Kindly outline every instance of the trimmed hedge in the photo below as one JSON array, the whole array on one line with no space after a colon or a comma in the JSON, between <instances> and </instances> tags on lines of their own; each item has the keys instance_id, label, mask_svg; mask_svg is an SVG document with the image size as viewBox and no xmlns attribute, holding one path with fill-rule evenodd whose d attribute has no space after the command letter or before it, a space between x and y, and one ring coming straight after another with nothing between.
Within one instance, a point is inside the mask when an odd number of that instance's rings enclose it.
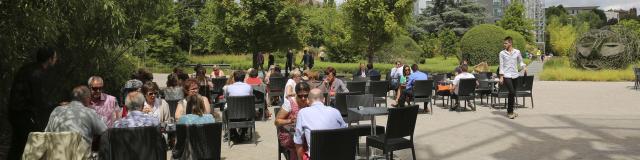
<instances>
[{"instance_id":1,"label":"trimmed hedge","mask_svg":"<svg viewBox=\"0 0 640 160\"><path fill-rule=\"evenodd\" d=\"M461 46L461 57L469 59L469 63L473 65L483 62L486 62L490 65L498 65L499 62L498 55L501 50L503 50L503 41L506 36L511 36L514 41L514 48L521 50L524 54L525 50L526 42L523 36L518 33L514 31L506 30L498 26L487 24L483 24L472 28L463 36L460 42Z\"/></svg>"}]
</instances>

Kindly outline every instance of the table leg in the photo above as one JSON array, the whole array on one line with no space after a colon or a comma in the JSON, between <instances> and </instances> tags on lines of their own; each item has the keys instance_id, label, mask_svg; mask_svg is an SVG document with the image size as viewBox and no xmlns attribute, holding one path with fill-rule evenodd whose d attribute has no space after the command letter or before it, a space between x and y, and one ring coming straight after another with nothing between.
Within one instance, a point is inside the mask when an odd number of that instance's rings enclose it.
<instances>
[{"instance_id":1,"label":"table leg","mask_svg":"<svg viewBox=\"0 0 640 160\"><path fill-rule=\"evenodd\" d=\"M375 117L374 115L371 115L371 136L375 136L377 135L376 130L377 129ZM371 148L369 148L368 152L370 153L369 157L374 158L374 154Z\"/></svg>"}]
</instances>

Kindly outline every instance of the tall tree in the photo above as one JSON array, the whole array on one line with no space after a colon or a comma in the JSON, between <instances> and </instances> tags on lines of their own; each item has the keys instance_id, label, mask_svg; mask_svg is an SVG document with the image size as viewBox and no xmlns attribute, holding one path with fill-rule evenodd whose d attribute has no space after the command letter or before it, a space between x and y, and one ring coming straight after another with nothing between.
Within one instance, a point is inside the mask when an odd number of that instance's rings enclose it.
<instances>
[{"instance_id":1,"label":"tall tree","mask_svg":"<svg viewBox=\"0 0 640 160\"><path fill-rule=\"evenodd\" d=\"M523 4L519 2L513 2L507 9L504 16L495 24L507 30L513 30L519 33L524 36L526 40L530 43L535 41L533 34L531 32L534 28L532 20L525 18L525 8Z\"/></svg>"},{"instance_id":2,"label":"tall tree","mask_svg":"<svg viewBox=\"0 0 640 160\"><path fill-rule=\"evenodd\" d=\"M439 38L441 47L440 45L441 52L445 59L449 56L454 55L456 55L458 38L453 31L453 30L447 28L443 28L438 34L438 40Z\"/></svg>"},{"instance_id":3,"label":"tall tree","mask_svg":"<svg viewBox=\"0 0 640 160\"><path fill-rule=\"evenodd\" d=\"M182 36L189 36L183 34L179 22L177 8L179 10L180 4L169 1L163 1L164 5L167 6L166 9L158 12L159 17L151 19L145 19L142 26L141 33L143 38L142 42L145 47L143 52L146 52L145 57L149 56L156 59L160 62L166 64L179 64L187 61L186 54L182 52L178 43L182 38Z\"/></svg>"},{"instance_id":4,"label":"tall tree","mask_svg":"<svg viewBox=\"0 0 640 160\"><path fill-rule=\"evenodd\" d=\"M248 53L255 53L261 51L269 51L284 50L288 48L298 48L302 46L302 40L298 27L302 18L302 14L297 5L287 0L240 0L239 4L232 0L222 0L220 1L207 1L199 19L199 23L196 27L196 31L199 36L203 38L206 44L205 47L211 51L223 52Z\"/></svg>"},{"instance_id":5,"label":"tall tree","mask_svg":"<svg viewBox=\"0 0 640 160\"><path fill-rule=\"evenodd\" d=\"M455 3L453 0L434 0L434 6L428 6L420 15L413 17L417 27L422 29L424 33L435 33L446 28L452 29L458 36L463 35L467 30L476 25L483 23L485 18L484 11L485 9L475 2L469 1L463 1Z\"/></svg>"},{"instance_id":6,"label":"tall tree","mask_svg":"<svg viewBox=\"0 0 640 160\"><path fill-rule=\"evenodd\" d=\"M352 32L352 37L355 42L358 43L365 48L364 50L369 63L373 63L374 53L383 45L393 40L393 38L402 32L405 25L410 19L411 12L413 7L413 0L350 0L345 3L343 8L348 18L349 26Z\"/></svg>"}]
</instances>

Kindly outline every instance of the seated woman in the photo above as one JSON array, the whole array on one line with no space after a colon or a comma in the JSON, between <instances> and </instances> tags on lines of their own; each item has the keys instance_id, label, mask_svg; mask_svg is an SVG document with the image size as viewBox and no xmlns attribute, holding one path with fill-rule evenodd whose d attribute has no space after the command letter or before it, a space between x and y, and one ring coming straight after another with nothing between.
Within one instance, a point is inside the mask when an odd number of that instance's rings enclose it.
<instances>
[{"instance_id":1,"label":"seated woman","mask_svg":"<svg viewBox=\"0 0 640 160\"><path fill-rule=\"evenodd\" d=\"M218 65L214 65L213 68L213 70L210 75L211 78L218 78L225 77L225 75L223 71L222 71Z\"/></svg>"},{"instance_id":2,"label":"seated woman","mask_svg":"<svg viewBox=\"0 0 640 160\"><path fill-rule=\"evenodd\" d=\"M319 87L322 86L322 81L319 81L319 73L316 71L310 71L308 74L308 80L307 82L310 86L310 88L321 88L321 90L325 88Z\"/></svg>"},{"instance_id":3,"label":"seated woman","mask_svg":"<svg viewBox=\"0 0 640 160\"><path fill-rule=\"evenodd\" d=\"M276 120L274 121L275 125L278 129L278 137L280 145L288 150L290 154L289 156L289 160L296 160L297 156L294 143L292 138L298 111L303 108L309 106L307 99L308 94L311 89L309 85L305 82L300 82L295 86L296 96L294 97L289 97L287 103L282 104L281 110L277 114Z\"/></svg>"},{"instance_id":4,"label":"seated woman","mask_svg":"<svg viewBox=\"0 0 640 160\"><path fill-rule=\"evenodd\" d=\"M258 86L263 84L263 80L258 77L258 70L254 69L250 69L249 71L248 78L245 79L244 82L250 85L254 86Z\"/></svg>"},{"instance_id":5,"label":"seated woman","mask_svg":"<svg viewBox=\"0 0 640 160\"><path fill-rule=\"evenodd\" d=\"M187 104L186 111L186 115L182 116L178 122L178 124L199 124L214 123L215 121L214 117L210 114L203 113L205 112L205 107L204 103L202 99L195 95L191 95L193 96L189 96L186 98Z\"/></svg>"},{"instance_id":6,"label":"seated woman","mask_svg":"<svg viewBox=\"0 0 640 160\"><path fill-rule=\"evenodd\" d=\"M396 96L395 100L396 102L391 106L396 107L397 105L398 100L399 102L400 95L403 89L404 91L406 83L408 77L409 77L412 72L410 67L408 65L404 65L402 70L403 72L400 76L399 80L399 84L398 88L396 92Z\"/></svg>"},{"instance_id":7,"label":"seated woman","mask_svg":"<svg viewBox=\"0 0 640 160\"><path fill-rule=\"evenodd\" d=\"M170 112L168 103L163 99L160 98L158 92L159 94L159 89L157 85L153 82L150 82L150 81L145 83L142 87L142 93L144 94L145 100L144 106L142 111L143 113L151 115L159 119L161 123L165 123L169 122L170 116Z\"/></svg>"},{"instance_id":8,"label":"seated woman","mask_svg":"<svg viewBox=\"0 0 640 160\"><path fill-rule=\"evenodd\" d=\"M212 111L210 111L210 107L208 98L204 96L199 95L198 93L198 89L199 89L197 80L193 79L189 79L184 82L183 90L184 88L184 93L186 97L191 96L196 96L200 98L204 103L205 108L204 113L207 114L212 113ZM185 115L186 113L187 100L185 99L179 101L176 110L175 116L176 120L180 120L181 116ZM213 112L213 113L216 117L220 118L220 114L217 112Z\"/></svg>"}]
</instances>

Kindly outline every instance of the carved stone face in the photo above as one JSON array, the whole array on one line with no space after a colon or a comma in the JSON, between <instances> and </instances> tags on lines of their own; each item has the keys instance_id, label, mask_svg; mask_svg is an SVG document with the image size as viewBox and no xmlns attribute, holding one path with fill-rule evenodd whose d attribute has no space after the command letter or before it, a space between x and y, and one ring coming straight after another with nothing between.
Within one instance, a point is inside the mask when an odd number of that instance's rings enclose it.
<instances>
[{"instance_id":1,"label":"carved stone face","mask_svg":"<svg viewBox=\"0 0 640 160\"><path fill-rule=\"evenodd\" d=\"M576 53L574 56L574 62L576 66L589 70L612 69L618 69L626 67L629 63L633 61L634 54L636 51L635 42L634 38L633 41L630 36L625 36L610 30L592 30L582 35L583 36L576 41Z\"/></svg>"}]
</instances>

